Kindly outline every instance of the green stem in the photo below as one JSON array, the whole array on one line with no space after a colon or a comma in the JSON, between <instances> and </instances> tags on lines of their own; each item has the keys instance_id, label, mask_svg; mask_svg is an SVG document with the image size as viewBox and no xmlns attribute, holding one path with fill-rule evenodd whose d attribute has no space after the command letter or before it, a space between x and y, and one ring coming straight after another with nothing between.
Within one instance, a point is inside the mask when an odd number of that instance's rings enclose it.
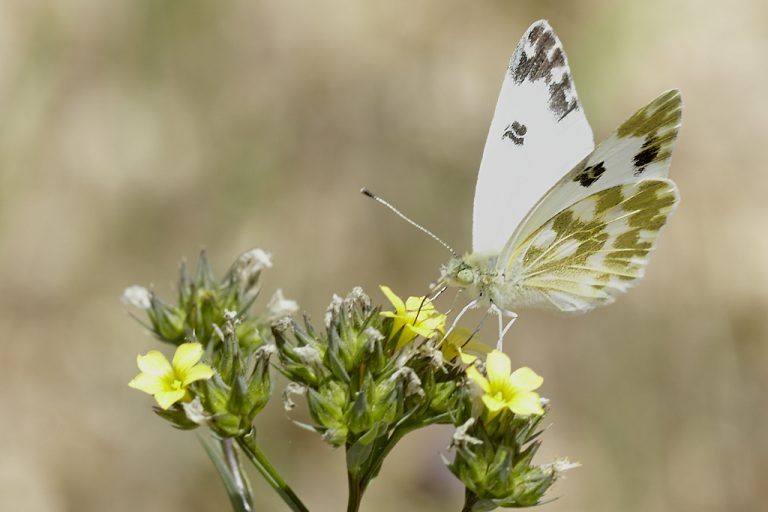
<instances>
[{"instance_id":1,"label":"green stem","mask_svg":"<svg viewBox=\"0 0 768 512\"><path fill-rule=\"evenodd\" d=\"M252 463L293 512L309 512L306 507L283 479L277 470L258 447L253 437L247 436L237 437L237 442Z\"/></svg>"},{"instance_id":2,"label":"green stem","mask_svg":"<svg viewBox=\"0 0 768 512\"><path fill-rule=\"evenodd\" d=\"M478 501L478 497L473 492L468 489L465 489L465 502L461 512L472 512L474 506Z\"/></svg>"},{"instance_id":3,"label":"green stem","mask_svg":"<svg viewBox=\"0 0 768 512\"><path fill-rule=\"evenodd\" d=\"M250 487L241 466L239 457L237 455L236 449L231 440L221 439L198 432L197 436L220 476L229 496L234 512L254 512Z\"/></svg>"},{"instance_id":4,"label":"green stem","mask_svg":"<svg viewBox=\"0 0 768 512\"><path fill-rule=\"evenodd\" d=\"M365 469L359 473L348 471L348 503L347 512L358 512L360 507L363 495L371 480L377 476L381 468L385 458L399 441L402 437L413 429L397 429L381 444L376 443Z\"/></svg>"},{"instance_id":5,"label":"green stem","mask_svg":"<svg viewBox=\"0 0 768 512\"><path fill-rule=\"evenodd\" d=\"M366 485L362 480L355 476L352 472L348 472L348 488L349 490L347 512L358 512L360 507L363 495Z\"/></svg>"},{"instance_id":6,"label":"green stem","mask_svg":"<svg viewBox=\"0 0 768 512\"><path fill-rule=\"evenodd\" d=\"M396 429L388 439L385 444L375 451L367 470L365 471L361 480L364 484L364 489L372 479L376 477L381 469L384 460L394 447L406 434L414 429L401 428L403 429Z\"/></svg>"},{"instance_id":7,"label":"green stem","mask_svg":"<svg viewBox=\"0 0 768 512\"><path fill-rule=\"evenodd\" d=\"M246 512L253 512L253 507L252 498L249 483L242 470L242 466L234 445L231 439L222 439L220 442L225 461L232 476L235 489L240 500L237 509Z\"/></svg>"}]
</instances>

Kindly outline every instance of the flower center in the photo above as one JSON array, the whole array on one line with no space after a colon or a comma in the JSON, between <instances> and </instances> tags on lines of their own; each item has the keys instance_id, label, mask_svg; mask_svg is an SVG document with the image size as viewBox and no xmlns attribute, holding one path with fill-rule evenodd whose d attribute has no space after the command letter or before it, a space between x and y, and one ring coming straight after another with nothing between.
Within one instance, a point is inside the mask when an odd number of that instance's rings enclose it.
<instances>
[{"instance_id":1,"label":"flower center","mask_svg":"<svg viewBox=\"0 0 768 512\"><path fill-rule=\"evenodd\" d=\"M174 372L169 372L165 377L164 381L167 391L178 391L184 389L183 380Z\"/></svg>"}]
</instances>

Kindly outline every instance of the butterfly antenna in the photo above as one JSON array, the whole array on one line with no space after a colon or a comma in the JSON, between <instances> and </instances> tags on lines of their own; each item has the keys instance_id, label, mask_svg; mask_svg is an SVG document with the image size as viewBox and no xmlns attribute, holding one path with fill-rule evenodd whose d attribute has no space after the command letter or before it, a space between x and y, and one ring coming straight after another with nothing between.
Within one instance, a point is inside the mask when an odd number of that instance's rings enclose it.
<instances>
[{"instance_id":1,"label":"butterfly antenna","mask_svg":"<svg viewBox=\"0 0 768 512\"><path fill-rule=\"evenodd\" d=\"M366 188L362 188L361 193L370 198L387 207L401 218L410 224L423 232L439 243L444 247L451 252L454 257L458 257L458 255L454 249L450 247L447 243L425 228L409 218L388 202L376 195Z\"/></svg>"}]
</instances>

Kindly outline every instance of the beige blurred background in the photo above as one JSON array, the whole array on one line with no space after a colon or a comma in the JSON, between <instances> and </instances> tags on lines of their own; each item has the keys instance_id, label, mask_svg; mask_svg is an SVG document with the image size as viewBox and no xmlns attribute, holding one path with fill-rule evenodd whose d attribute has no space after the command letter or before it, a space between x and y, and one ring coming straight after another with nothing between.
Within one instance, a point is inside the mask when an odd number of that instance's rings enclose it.
<instances>
[{"instance_id":1,"label":"beige blurred background","mask_svg":"<svg viewBox=\"0 0 768 512\"><path fill-rule=\"evenodd\" d=\"M170 297L178 261L205 247L219 273L243 250L256 246L274 251L275 267L264 282L268 293L280 287L318 319L332 294L360 284L382 301L374 286L385 281L402 294L421 294L446 256L444 249L357 194L361 185L368 185L460 249L469 248L472 196L480 156L505 65L525 27L538 18L548 18L564 42L584 106L598 140L664 89L681 87L685 101L684 126L671 171L684 196L643 282L615 305L578 318L523 311L506 345L515 362L542 372L553 410L540 461L564 454L584 465L555 487L547 512L757 511L768 503L768 269L766 145L768 138L768 5L761 0L663 2L391 0L387 2L353 0L187 1L5 0L0 7L0 511L227 511L226 494L193 435L173 430L149 411L151 400L125 386L136 372L135 355L157 346L126 313L118 298L127 284L151 284ZM440 462L451 430L438 427L409 436L391 456L363 505L365 511L459 511L462 489ZM325 447L316 436L290 425L277 399L259 419L260 439L298 492L315 511L341 511L346 497L343 453ZM258 510L285 510L255 474Z\"/></svg>"}]
</instances>

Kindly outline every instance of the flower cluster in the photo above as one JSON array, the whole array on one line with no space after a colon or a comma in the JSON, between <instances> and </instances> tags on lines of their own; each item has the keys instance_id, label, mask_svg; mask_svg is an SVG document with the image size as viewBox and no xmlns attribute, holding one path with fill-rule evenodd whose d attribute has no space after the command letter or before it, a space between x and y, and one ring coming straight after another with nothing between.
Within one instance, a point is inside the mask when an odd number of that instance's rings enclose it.
<instances>
[{"instance_id":1,"label":"flower cluster","mask_svg":"<svg viewBox=\"0 0 768 512\"><path fill-rule=\"evenodd\" d=\"M439 311L429 296L413 296L402 299L387 286L380 287L391 308L377 305L358 287L344 297L334 296L319 330L305 316L301 324L293 317L299 306L277 290L260 315L249 312L258 295L260 274L272 264L268 253L257 249L241 254L220 283L216 281L203 253L194 278L182 264L176 304L167 303L145 288L136 285L125 290L123 301L147 313L147 327L159 339L176 347L170 362L158 349L137 357L140 372L128 385L153 396L157 404L153 411L179 429L207 428L215 442L200 438L220 473L236 510L252 510L252 499L237 453L245 454L294 512L307 510L258 447L253 423L271 396L273 380L269 373L272 366L289 381L282 396L287 409L294 408L294 395L304 395L314 430L330 445L345 448L349 482L349 510L359 510L361 497L396 443L409 432L435 424L453 424L456 428L452 447L456 454L447 467L466 487L464 511L482 511L502 507L523 507L538 504L560 474L574 465L564 461L535 466L533 459L539 446L540 424L547 410L536 391L544 380L527 366L513 371L509 357L474 340L476 332L457 326L446 331L447 315Z\"/></svg>"},{"instance_id":2,"label":"flower cluster","mask_svg":"<svg viewBox=\"0 0 768 512\"><path fill-rule=\"evenodd\" d=\"M220 283L216 281L205 256L201 254L195 278L191 277L186 266L182 263L178 289L178 301L175 305L164 302L153 293L140 286L128 287L123 296L124 302L146 311L151 332L160 340L177 346L171 364L157 349L137 358L141 372L129 385L154 396L159 407L154 411L178 428L191 429L207 424L219 437L234 437L246 434L251 430L254 417L267 403L271 389L269 363L274 347L266 342L270 335L266 324L278 317L294 313L298 307L295 302L285 299L279 289L270 302L266 312L260 316L251 316L249 310L258 294L258 281L263 270L272 266L269 254L259 248L241 254ZM210 364L199 363L207 351Z\"/></svg>"},{"instance_id":3,"label":"flower cluster","mask_svg":"<svg viewBox=\"0 0 768 512\"><path fill-rule=\"evenodd\" d=\"M539 504L546 492L562 472L574 466L564 461L535 466L533 459L540 445L540 424L546 412L543 399L534 391L543 384L543 379L526 366L512 372L510 358L501 352L495 350L488 354L483 365L477 358L464 355L461 359L467 364L466 375L476 388L479 410L456 429L452 446L456 449L455 459L447 466L466 486L465 511L493 510L498 507L525 507Z\"/></svg>"},{"instance_id":4,"label":"flower cluster","mask_svg":"<svg viewBox=\"0 0 768 512\"><path fill-rule=\"evenodd\" d=\"M289 390L305 393L314 428L333 446L346 446L348 467L353 478L357 478L363 488L378 471L384 456L405 433L434 423L451 423L467 403L468 393L460 367L446 360L438 347L446 320L426 297L410 297L404 302L387 287L381 288L396 310L381 312L361 289L356 288L344 298L334 297L327 311L324 332L318 332L306 318L303 326L287 319L272 325L281 362L280 370L291 382Z\"/></svg>"},{"instance_id":5,"label":"flower cluster","mask_svg":"<svg viewBox=\"0 0 768 512\"><path fill-rule=\"evenodd\" d=\"M240 345L254 347L261 345L262 339L259 327L255 319L248 318L247 312L258 294L258 281L263 270L272 266L270 255L261 249L253 249L242 254L231 267L222 282L216 282L205 253L200 254L196 275L192 278L184 261L180 268L177 304L169 304L163 301L152 292L141 286L132 286L126 289L123 295L123 302L146 312L151 331L159 340L177 345L193 340L201 342L205 347L222 339L219 330L225 323L228 312L235 312L241 319L237 327L236 334Z\"/></svg>"}]
</instances>

